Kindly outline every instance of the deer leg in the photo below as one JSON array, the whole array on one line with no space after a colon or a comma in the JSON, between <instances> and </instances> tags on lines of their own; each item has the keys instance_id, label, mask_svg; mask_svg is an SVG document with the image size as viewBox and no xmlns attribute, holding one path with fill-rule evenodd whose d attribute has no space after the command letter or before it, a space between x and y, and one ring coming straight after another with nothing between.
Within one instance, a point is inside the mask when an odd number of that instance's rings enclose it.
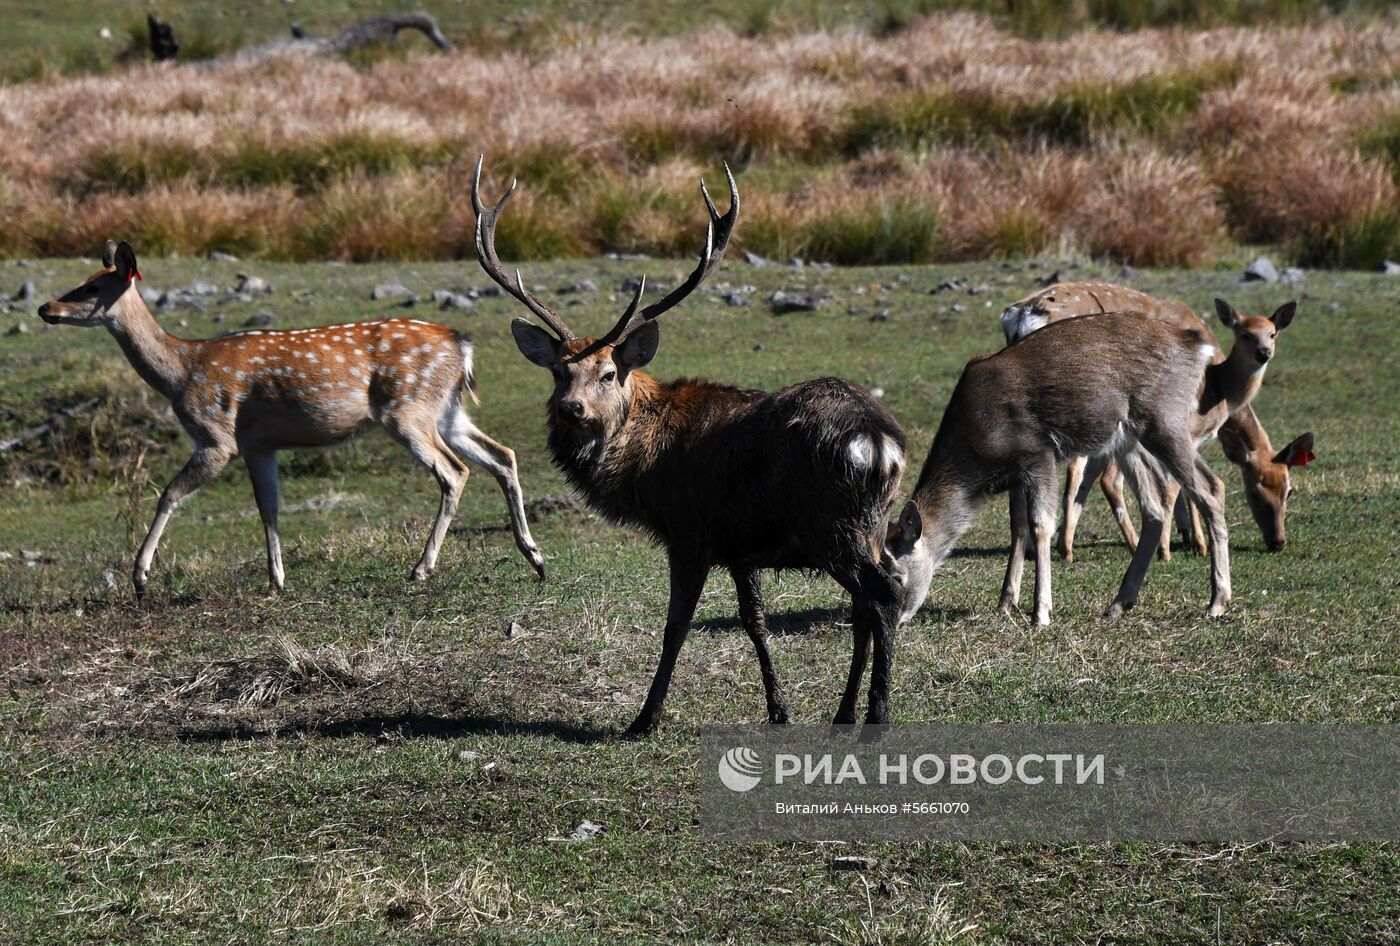
<instances>
[{"instance_id":1,"label":"deer leg","mask_svg":"<svg viewBox=\"0 0 1400 946\"><path fill-rule=\"evenodd\" d=\"M1207 612L1208 617L1221 617L1227 610L1232 597L1227 524L1224 507L1225 488L1222 482L1197 453L1190 466L1183 469L1179 478L1188 497L1200 511L1210 535L1209 549L1212 573L1212 600Z\"/></svg>"},{"instance_id":2,"label":"deer leg","mask_svg":"<svg viewBox=\"0 0 1400 946\"><path fill-rule=\"evenodd\" d=\"M832 725L851 725L855 724L856 703L869 656L871 638L869 624L853 621L853 645L852 658L846 688ZM856 607L854 594L853 595L853 615Z\"/></svg>"},{"instance_id":3,"label":"deer leg","mask_svg":"<svg viewBox=\"0 0 1400 946\"><path fill-rule=\"evenodd\" d=\"M1170 523L1176 516L1176 512L1181 493L1181 486L1174 478L1162 483L1162 493L1161 504L1164 511L1170 518L1168 524L1164 526L1157 554L1160 561L1166 562L1171 560L1172 556L1171 548L1172 530Z\"/></svg>"},{"instance_id":4,"label":"deer leg","mask_svg":"<svg viewBox=\"0 0 1400 946\"><path fill-rule=\"evenodd\" d=\"M679 562L673 558L670 563L670 596L663 639L663 649L653 681L641 711L629 728L628 733L632 735L647 735L656 728L666 698L677 657L689 633L692 618L708 572L708 567L687 562Z\"/></svg>"},{"instance_id":5,"label":"deer leg","mask_svg":"<svg viewBox=\"0 0 1400 946\"><path fill-rule=\"evenodd\" d=\"M1027 471L1027 484L1024 495L1025 513L1030 517L1030 529L1035 549L1034 621L1037 626L1049 626L1052 607L1051 576L1051 544L1055 523L1055 489L1056 471L1054 456L1046 453L1037 467Z\"/></svg>"},{"instance_id":6,"label":"deer leg","mask_svg":"<svg viewBox=\"0 0 1400 946\"><path fill-rule=\"evenodd\" d=\"M1138 537L1129 514L1123 489L1124 475L1121 465L1117 457L1108 457L1100 481L1101 489L1111 508L1126 544L1131 552L1135 552L1138 544Z\"/></svg>"},{"instance_id":7,"label":"deer leg","mask_svg":"<svg viewBox=\"0 0 1400 946\"><path fill-rule=\"evenodd\" d=\"M385 424L391 435L403 442L413 455L417 459L432 472L441 490L440 508L431 528L422 556L410 574L411 580L424 581L435 568L440 548L456 510L468 473L467 468L443 442L435 428L429 426L425 429L403 425L392 420Z\"/></svg>"},{"instance_id":8,"label":"deer leg","mask_svg":"<svg viewBox=\"0 0 1400 946\"><path fill-rule=\"evenodd\" d=\"M133 585L138 600L143 597L148 584L150 569L162 535L172 515L188 496L221 473L235 455L232 451L210 447L197 449L181 470L170 482L162 493L158 505L156 515L138 552L133 569Z\"/></svg>"},{"instance_id":9,"label":"deer leg","mask_svg":"<svg viewBox=\"0 0 1400 946\"><path fill-rule=\"evenodd\" d=\"M265 531L268 561L269 593L275 596L284 589L284 575L278 526L279 500L279 484L276 452L244 453L243 458L248 470L256 502Z\"/></svg>"},{"instance_id":10,"label":"deer leg","mask_svg":"<svg viewBox=\"0 0 1400 946\"><path fill-rule=\"evenodd\" d=\"M898 620L897 592L892 580L872 559L858 563L858 578L860 585L860 597L853 596L853 624L867 627L866 634L873 642L873 652L866 721L867 726L885 725L888 721L888 704L893 662L894 638Z\"/></svg>"},{"instance_id":11,"label":"deer leg","mask_svg":"<svg viewBox=\"0 0 1400 946\"><path fill-rule=\"evenodd\" d=\"M788 722L788 709L782 685L774 669L767 644L768 632L761 590L761 576L757 570L741 571L732 569L738 599L741 621L755 649L765 690L769 723L784 724Z\"/></svg>"},{"instance_id":12,"label":"deer leg","mask_svg":"<svg viewBox=\"0 0 1400 946\"><path fill-rule=\"evenodd\" d=\"M438 426L450 446L464 459L483 468L495 478L505 496L512 530L517 547L534 568L541 580L546 576L543 554L530 533L524 506L523 493L519 482L515 456L512 450L498 443L474 426L463 408L458 402L450 407L451 412Z\"/></svg>"},{"instance_id":13,"label":"deer leg","mask_svg":"<svg viewBox=\"0 0 1400 946\"><path fill-rule=\"evenodd\" d=\"M1207 540L1203 530L1202 520L1197 504L1188 500L1184 502L1189 522L1190 538L1192 546L1198 556L1205 556L1208 552Z\"/></svg>"},{"instance_id":14,"label":"deer leg","mask_svg":"<svg viewBox=\"0 0 1400 946\"><path fill-rule=\"evenodd\" d=\"M1027 491L1019 484L1013 484L1009 492L1009 503L1011 538L1011 546L997 613L1007 616L1015 615L1018 607L1029 528L1027 505Z\"/></svg>"},{"instance_id":15,"label":"deer leg","mask_svg":"<svg viewBox=\"0 0 1400 946\"><path fill-rule=\"evenodd\" d=\"M1150 458L1144 457L1137 447L1118 454L1119 465L1126 469L1128 481L1143 512L1142 533L1115 598L1105 613L1106 618L1115 619L1135 605L1147 572L1160 542L1161 532L1165 525L1165 511L1161 505L1162 488L1160 471L1149 465Z\"/></svg>"},{"instance_id":16,"label":"deer leg","mask_svg":"<svg viewBox=\"0 0 1400 946\"><path fill-rule=\"evenodd\" d=\"M1082 457L1071 457L1066 468L1066 476L1062 506L1063 525L1059 543L1059 549L1062 559L1067 562L1073 562L1073 539L1082 505L1075 501L1083 487L1088 458Z\"/></svg>"}]
</instances>

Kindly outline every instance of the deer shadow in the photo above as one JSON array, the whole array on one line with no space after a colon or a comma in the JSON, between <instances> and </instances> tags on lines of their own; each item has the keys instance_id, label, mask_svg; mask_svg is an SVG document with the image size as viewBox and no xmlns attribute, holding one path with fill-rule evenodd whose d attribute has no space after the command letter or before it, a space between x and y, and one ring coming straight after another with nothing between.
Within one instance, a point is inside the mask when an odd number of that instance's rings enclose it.
<instances>
[{"instance_id":1,"label":"deer shadow","mask_svg":"<svg viewBox=\"0 0 1400 946\"><path fill-rule=\"evenodd\" d=\"M189 743L211 743L252 741L276 737L307 736L332 739L358 736L449 739L480 735L512 736L516 735L537 736L575 744L592 744L623 737L621 730L554 720L516 720L493 715L473 714L451 715L428 713L373 714L334 720L306 720L265 727L243 724L206 728L178 728L173 734L178 741Z\"/></svg>"},{"instance_id":2,"label":"deer shadow","mask_svg":"<svg viewBox=\"0 0 1400 946\"><path fill-rule=\"evenodd\" d=\"M840 607L813 607L795 611L766 613L766 618L769 634L774 637L797 637L818 635L825 632L823 625L838 623L850 624L850 607ZM736 616L710 618L694 622L692 629L694 633L717 634L743 630L741 620Z\"/></svg>"}]
</instances>

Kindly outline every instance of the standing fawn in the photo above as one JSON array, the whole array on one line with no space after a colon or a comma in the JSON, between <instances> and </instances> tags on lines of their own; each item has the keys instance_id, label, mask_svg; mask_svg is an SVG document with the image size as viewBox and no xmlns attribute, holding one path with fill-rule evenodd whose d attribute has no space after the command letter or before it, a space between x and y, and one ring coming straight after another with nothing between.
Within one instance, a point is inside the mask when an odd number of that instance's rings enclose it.
<instances>
[{"instance_id":1,"label":"standing fawn","mask_svg":"<svg viewBox=\"0 0 1400 946\"><path fill-rule=\"evenodd\" d=\"M1269 551L1280 551L1286 544L1285 511L1292 492L1289 468L1306 465L1313 457L1313 434L1309 432L1295 439L1279 452L1274 450L1251 405L1245 403L1223 420L1218 433L1227 459L1240 468L1248 504ZM1009 306L1001 316L1008 344L1053 321L1106 311L1132 311L1188 328L1207 329L1192 309L1180 300L1159 299L1128 287L1108 283L1084 282L1053 285ZM1065 561L1073 561L1074 538L1085 499L1098 478L1130 550L1136 549L1137 537L1123 495L1123 474L1112 457L1076 457L1068 461L1059 549ZM1205 541L1195 507L1183 502L1173 505L1183 534L1189 533L1198 554L1206 554ZM1164 530L1158 558L1170 560L1170 530ZM1218 347L1212 363L1218 365L1226 359Z\"/></svg>"},{"instance_id":2,"label":"standing fawn","mask_svg":"<svg viewBox=\"0 0 1400 946\"><path fill-rule=\"evenodd\" d=\"M1056 465L1067 457L1115 452L1140 492L1145 514L1143 538L1107 614L1116 617L1135 603L1162 525L1160 501L1152 477L1168 473L1182 484L1188 496L1202 505L1212 536L1212 617L1225 613L1231 594L1223 486L1199 455L1191 429L1203 374L1215 350L1209 334L1134 315L1110 313L1061 321L1029 335L997 353L976 358L967 364L947 407L912 497L888 532L883 561L902 589L901 619L911 617L925 598L934 573L972 522L985 496L1010 490L1014 515L1028 516L1035 549L1035 619L1048 625L1051 611L1050 544L1055 521ZM1012 549L1024 556L1024 542Z\"/></svg>"},{"instance_id":3,"label":"standing fawn","mask_svg":"<svg viewBox=\"0 0 1400 946\"><path fill-rule=\"evenodd\" d=\"M736 586L741 621L755 649L765 689L769 722L786 723L789 709L769 654L759 573L767 567L826 571L852 595L855 642L849 677L835 722L852 724L872 636L874 644L867 722L885 723L897 609L896 588L877 563L880 537L902 470L905 439L898 424L863 388L831 377L764 393L698 379L661 383L640 369L654 359L659 343L658 317L685 299L720 262L737 218L740 197L726 166L731 206L721 217L701 182L710 222L700 262L681 286L638 312L644 288L640 287L619 320L602 338L578 338L560 317L525 289L518 272L512 280L495 253L494 238L498 218L515 188L514 180L494 209L480 203L480 160L472 184L479 261L487 274L549 328L548 332L523 318L513 320L512 331L522 355L554 376L547 412L549 449L557 466L592 506L611 520L639 528L668 551L670 590L661 658L646 699L629 732L646 734L658 724L672 674L708 573L717 566L729 572Z\"/></svg>"},{"instance_id":4,"label":"standing fawn","mask_svg":"<svg viewBox=\"0 0 1400 946\"><path fill-rule=\"evenodd\" d=\"M461 403L464 391L475 398L471 342L449 327L408 319L392 319L286 331L249 331L201 341L169 336L153 316L132 282L141 278L132 246L108 240L103 255L104 269L38 311L45 322L107 327L141 378L167 398L195 446L192 456L161 494L155 518L136 558L132 577L138 599L144 594L160 537L177 506L240 455L245 460L266 534L270 591L275 594L285 586L278 527L277 450L342 444L376 421L434 473L441 489L441 504L422 556L411 577L422 580L432 571L469 471L457 454L489 471L504 490L517 546L543 578L543 558L528 530L513 452L489 438L472 424Z\"/></svg>"}]
</instances>

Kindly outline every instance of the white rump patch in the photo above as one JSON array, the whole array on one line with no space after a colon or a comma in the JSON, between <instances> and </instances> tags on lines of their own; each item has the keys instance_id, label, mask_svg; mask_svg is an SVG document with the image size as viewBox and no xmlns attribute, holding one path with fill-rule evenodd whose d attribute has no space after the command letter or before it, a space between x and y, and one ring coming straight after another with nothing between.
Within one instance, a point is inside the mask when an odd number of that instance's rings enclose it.
<instances>
[{"instance_id":1,"label":"white rump patch","mask_svg":"<svg viewBox=\"0 0 1400 946\"><path fill-rule=\"evenodd\" d=\"M851 462L855 467L868 468L874 464L874 445L870 437L864 434L859 434L851 439L847 445L847 452Z\"/></svg>"}]
</instances>

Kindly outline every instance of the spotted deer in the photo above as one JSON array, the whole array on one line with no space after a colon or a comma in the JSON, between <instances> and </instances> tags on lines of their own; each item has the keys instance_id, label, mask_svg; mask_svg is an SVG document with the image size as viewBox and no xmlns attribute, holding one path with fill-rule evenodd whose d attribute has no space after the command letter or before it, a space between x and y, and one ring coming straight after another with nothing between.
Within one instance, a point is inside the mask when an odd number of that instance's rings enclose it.
<instances>
[{"instance_id":1,"label":"spotted deer","mask_svg":"<svg viewBox=\"0 0 1400 946\"><path fill-rule=\"evenodd\" d=\"M1306 465L1313 457L1314 435L1307 432L1276 452L1251 404L1246 403L1228 415L1220 425L1218 436L1227 458L1240 469L1247 503L1269 551L1279 551L1286 545L1286 506L1293 492L1289 470ZM1174 299L1160 299L1126 286L1097 282L1056 284L1008 306L1001 318L1008 343L1051 322L1104 311L1133 311L1185 327L1205 330L1205 324L1185 302ZM1112 457L1073 457L1067 465L1059 549L1065 561L1073 561L1074 540L1083 505L1096 478L1100 483L1130 550L1136 548L1137 537L1123 493L1123 474ZM1178 523L1199 555L1207 554L1206 543L1195 507L1181 501L1174 505ZM1164 530L1158 558L1170 560L1170 530ZM1212 363L1218 365L1225 361L1225 353L1218 347Z\"/></svg>"},{"instance_id":2,"label":"spotted deer","mask_svg":"<svg viewBox=\"0 0 1400 946\"><path fill-rule=\"evenodd\" d=\"M167 399L195 446L192 456L162 492L155 517L137 555L132 575L137 598L144 596L159 541L177 506L241 455L246 464L265 531L270 593L285 587L278 523L277 451L345 443L374 422L381 425L435 475L441 490L440 506L423 553L410 577L421 580L431 573L469 472L462 457L492 473L504 492L517 547L543 578L545 561L527 526L513 452L475 428L461 404L465 392L475 398L472 342L454 329L413 319L389 319L283 331L248 331L202 340L181 339L167 333L150 312L133 282L142 279L132 245L106 241L102 269L60 298L42 305L38 313L47 323L106 327L142 379Z\"/></svg>"},{"instance_id":3,"label":"spotted deer","mask_svg":"<svg viewBox=\"0 0 1400 946\"><path fill-rule=\"evenodd\" d=\"M1061 321L1027 335L999 352L969 361L950 399L909 503L888 530L881 562L901 587L900 619L909 619L925 599L935 571L971 524L985 496L1009 490L1014 514L1028 522L1035 548L1035 623L1049 624L1051 610L1050 541L1055 524L1056 464L1070 457L1114 453L1125 468L1144 508L1143 537L1107 613L1114 618L1135 605L1163 524L1158 479L1170 474L1201 507L1212 536L1210 616L1225 614L1232 596L1222 484L1198 454L1198 440L1192 433L1203 375L1216 349L1208 333L1130 314L1109 313ZM1024 555L1023 541L1014 550Z\"/></svg>"},{"instance_id":4,"label":"spotted deer","mask_svg":"<svg viewBox=\"0 0 1400 946\"><path fill-rule=\"evenodd\" d=\"M645 701L629 731L640 735L657 727L677 659L708 573L716 567L728 570L736 587L741 622L755 648L771 723L786 723L789 709L769 651L759 573L766 568L826 571L853 596L854 647L851 668L835 721L852 724L872 638L875 645L866 721L886 722L897 602L895 585L877 564L882 532L902 470L906 440L898 424L865 389L834 377L796 384L770 394L703 380L658 381L642 370L659 351L659 317L689 296L720 263L737 219L740 195L726 166L731 205L722 216L700 183L710 222L699 263L684 282L652 304L642 307L644 281L615 325L601 337L577 337L562 318L527 290L518 272L512 278L496 254L494 239L498 220L517 184L514 180L494 208L482 205L479 160L472 183L478 257L485 272L549 330L517 317L511 327L520 353L552 374L554 385L547 407L548 443L554 462L591 506L613 521L639 528L667 551L670 586L661 657Z\"/></svg>"}]
</instances>

